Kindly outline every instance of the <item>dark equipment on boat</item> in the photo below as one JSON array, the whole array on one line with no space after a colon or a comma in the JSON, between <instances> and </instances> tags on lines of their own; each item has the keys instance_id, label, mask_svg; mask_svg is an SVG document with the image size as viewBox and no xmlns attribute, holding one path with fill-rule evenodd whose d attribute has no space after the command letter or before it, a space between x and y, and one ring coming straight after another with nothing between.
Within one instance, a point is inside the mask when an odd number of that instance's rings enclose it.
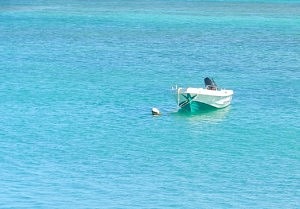
<instances>
[{"instance_id":1,"label":"dark equipment on boat","mask_svg":"<svg viewBox=\"0 0 300 209\"><path fill-rule=\"evenodd\" d=\"M206 77L204 80L205 84L205 87L209 90L217 90L217 85L213 79L214 78L210 78Z\"/></svg>"}]
</instances>

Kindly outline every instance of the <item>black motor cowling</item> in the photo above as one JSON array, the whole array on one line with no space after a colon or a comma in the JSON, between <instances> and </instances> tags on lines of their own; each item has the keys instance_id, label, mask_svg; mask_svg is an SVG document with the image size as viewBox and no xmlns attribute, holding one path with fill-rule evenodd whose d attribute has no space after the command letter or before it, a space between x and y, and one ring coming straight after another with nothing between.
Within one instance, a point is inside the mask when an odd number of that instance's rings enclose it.
<instances>
[{"instance_id":1,"label":"black motor cowling","mask_svg":"<svg viewBox=\"0 0 300 209\"><path fill-rule=\"evenodd\" d=\"M212 90L216 90L217 89L217 85L213 79L213 78L206 77L204 80L205 86L207 89Z\"/></svg>"}]
</instances>

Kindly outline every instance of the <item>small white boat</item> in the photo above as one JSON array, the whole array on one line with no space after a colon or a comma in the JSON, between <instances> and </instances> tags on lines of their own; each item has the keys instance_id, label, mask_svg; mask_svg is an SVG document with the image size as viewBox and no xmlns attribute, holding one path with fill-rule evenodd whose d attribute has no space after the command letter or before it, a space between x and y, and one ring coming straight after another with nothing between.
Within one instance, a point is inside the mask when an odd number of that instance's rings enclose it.
<instances>
[{"instance_id":1,"label":"small white boat","mask_svg":"<svg viewBox=\"0 0 300 209\"><path fill-rule=\"evenodd\" d=\"M193 87L185 88L177 87L173 88L176 98L178 107L185 110L192 112L205 109L214 108L223 108L228 106L231 102L233 94L233 90L219 89L216 84L212 78L205 78L204 80L205 84L205 88L191 88Z\"/></svg>"}]
</instances>

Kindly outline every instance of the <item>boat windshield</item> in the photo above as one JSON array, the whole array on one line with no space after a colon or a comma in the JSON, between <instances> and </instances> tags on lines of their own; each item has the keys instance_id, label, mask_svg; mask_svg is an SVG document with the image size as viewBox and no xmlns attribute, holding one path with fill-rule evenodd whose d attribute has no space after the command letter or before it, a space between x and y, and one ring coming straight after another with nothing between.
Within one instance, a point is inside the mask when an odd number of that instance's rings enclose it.
<instances>
[{"instance_id":1,"label":"boat windshield","mask_svg":"<svg viewBox=\"0 0 300 209\"><path fill-rule=\"evenodd\" d=\"M205 85L206 89L211 90L217 90L217 85L213 79L213 78L206 77L204 80Z\"/></svg>"}]
</instances>

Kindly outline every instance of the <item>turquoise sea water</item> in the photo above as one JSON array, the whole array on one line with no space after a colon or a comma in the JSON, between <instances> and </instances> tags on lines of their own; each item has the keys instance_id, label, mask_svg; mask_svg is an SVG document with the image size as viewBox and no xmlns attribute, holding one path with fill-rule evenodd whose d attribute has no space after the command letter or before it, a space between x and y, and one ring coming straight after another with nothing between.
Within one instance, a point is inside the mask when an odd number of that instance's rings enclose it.
<instances>
[{"instance_id":1,"label":"turquoise sea water","mask_svg":"<svg viewBox=\"0 0 300 209\"><path fill-rule=\"evenodd\" d=\"M8 1L0 0L0 208L7 208L300 208L300 128L299 117L300 93L300 1L195 1L174 0L108 1L45 1ZM177 105L170 92L172 85L201 87L205 76L213 76L221 87L233 89L235 93L231 106L221 110L192 115L173 112ZM164 114L160 117L151 117L151 107L158 107Z\"/></svg>"}]
</instances>

